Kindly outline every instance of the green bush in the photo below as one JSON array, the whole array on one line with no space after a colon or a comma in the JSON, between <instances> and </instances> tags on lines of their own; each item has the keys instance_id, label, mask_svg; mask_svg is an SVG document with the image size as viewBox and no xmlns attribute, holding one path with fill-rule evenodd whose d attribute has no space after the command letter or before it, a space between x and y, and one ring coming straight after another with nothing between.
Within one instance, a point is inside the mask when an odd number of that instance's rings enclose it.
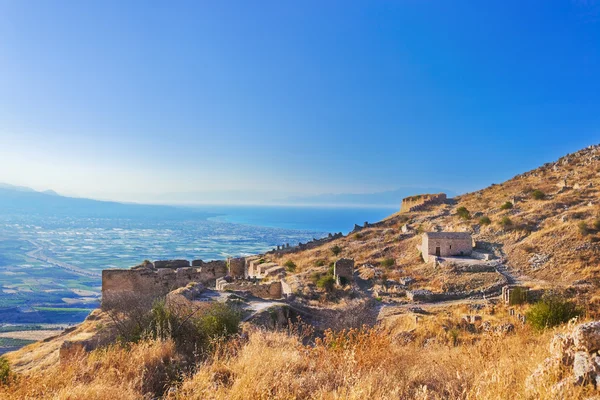
<instances>
[{"instance_id":1,"label":"green bush","mask_svg":"<svg viewBox=\"0 0 600 400\"><path fill-rule=\"evenodd\" d=\"M509 201L507 201L500 207L502 210L506 210L514 208L513 207L513 203Z\"/></svg>"},{"instance_id":2,"label":"green bush","mask_svg":"<svg viewBox=\"0 0 600 400\"><path fill-rule=\"evenodd\" d=\"M336 245L332 247L331 250L334 255L337 256L341 253L342 250L340 246Z\"/></svg>"},{"instance_id":3,"label":"green bush","mask_svg":"<svg viewBox=\"0 0 600 400\"><path fill-rule=\"evenodd\" d=\"M358 240L362 239L363 237L364 236L360 233L356 233L354 236L355 239Z\"/></svg>"},{"instance_id":4,"label":"green bush","mask_svg":"<svg viewBox=\"0 0 600 400\"><path fill-rule=\"evenodd\" d=\"M491 223L491 221L489 217L485 216L479 219L479 224L482 225L490 225Z\"/></svg>"},{"instance_id":5,"label":"green bush","mask_svg":"<svg viewBox=\"0 0 600 400\"><path fill-rule=\"evenodd\" d=\"M589 231L589 230L585 221L580 221L577 226L578 226L578 230L581 235L584 236L588 235Z\"/></svg>"},{"instance_id":6,"label":"green bush","mask_svg":"<svg viewBox=\"0 0 600 400\"><path fill-rule=\"evenodd\" d=\"M582 314L582 311L573 302L567 301L561 297L556 295L551 295L543 297L542 300L533 305L526 314L527 321L531 324L534 329L540 331L546 328L553 327L569 321L569 320Z\"/></svg>"},{"instance_id":7,"label":"green bush","mask_svg":"<svg viewBox=\"0 0 600 400\"><path fill-rule=\"evenodd\" d=\"M536 200L543 200L545 197L546 196L545 193L540 190L535 189L531 194L532 198L533 198Z\"/></svg>"},{"instance_id":8,"label":"green bush","mask_svg":"<svg viewBox=\"0 0 600 400\"><path fill-rule=\"evenodd\" d=\"M387 268L391 267L395 265L395 259L393 258L386 258L380 262L380 265L385 268Z\"/></svg>"},{"instance_id":9,"label":"green bush","mask_svg":"<svg viewBox=\"0 0 600 400\"><path fill-rule=\"evenodd\" d=\"M284 265L289 272L295 272L297 267L295 263L291 260L287 260L284 264Z\"/></svg>"},{"instance_id":10,"label":"green bush","mask_svg":"<svg viewBox=\"0 0 600 400\"><path fill-rule=\"evenodd\" d=\"M8 361L5 357L1 356L0 357L0 384L5 385L9 383L13 378L13 373L12 373L10 365Z\"/></svg>"},{"instance_id":11,"label":"green bush","mask_svg":"<svg viewBox=\"0 0 600 400\"><path fill-rule=\"evenodd\" d=\"M459 217L465 220L469 220L471 217L469 210L466 207L462 206L458 208L456 212Z\"/></svg>"},{"instance_id":12,"label":"green bush","mask_svg":"<svg viewBox=\"0 0 600 400\"><path fill-rule=\"evenodd\" d=\"M316 284L318 288L324 289L328 292L329 292L333 291L335 284L335 278L331 275L328 274L319 278Z\"/></svg>"},{"instance_id":13,"label":"green bush","mask_svg":"<svg viewBox=\"0 0 600 400\"><path fill-rule=\"evenodd\" d=\"M326 261L321 259L315 261L315 265L318 267L326 265Z\"/></svg>"},{"instance_id":14,"label":"green bush","mask_svg":"<svg viewBox=\"0 0 600 400\"><path fill-rule=\"evenodd\" d=\"M595 219L593 223L593 226L595 230L600 230L600 218L596 219Z\"/></svg>"},{"instance_id":15,"label":"green bush","mask_svg":"<svg viewBox=\"0 0 600 400\"><path fill-rule=\"evenodd\" d=\"M227 303L213 302L201 307L190 307L184 306L168 307L164 299L155 302L150 312L151 316L148 326L142 336L154 339L172 339L182 354L196 354L209 352L217 341L238 332L242 312Z\"/></svg>"},{"instance_id":16,"label":"green bush","mask_svg":"<svg viewBox=\"0 0 600 400\"><path fill-rule=\"evenodd\" d=\"M504 216L500 221L499 224L504 228L508 228L513 226L513 222L512 221L508 216Z\"/></svg>"}]
</instances>

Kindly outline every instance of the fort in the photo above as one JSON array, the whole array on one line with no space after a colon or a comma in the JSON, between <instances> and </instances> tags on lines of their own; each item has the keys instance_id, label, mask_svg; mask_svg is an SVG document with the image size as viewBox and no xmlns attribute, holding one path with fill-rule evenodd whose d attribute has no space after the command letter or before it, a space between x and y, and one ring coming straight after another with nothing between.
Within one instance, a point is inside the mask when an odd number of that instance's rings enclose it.
<instances>
[{"instance_id":1,"label":"fort","mask_svg":"<svg viewBox=\"0 0 600 400\"><path fill-rule=\"evenodd\" d=\"M447 199L446 193L440 193L438 194L423 194L407 197L402 200L400 212L406 213L407 212L411 212L420 211L427 207L431 205L436 205L445 203Z\"/></svg>"}]
</instances>

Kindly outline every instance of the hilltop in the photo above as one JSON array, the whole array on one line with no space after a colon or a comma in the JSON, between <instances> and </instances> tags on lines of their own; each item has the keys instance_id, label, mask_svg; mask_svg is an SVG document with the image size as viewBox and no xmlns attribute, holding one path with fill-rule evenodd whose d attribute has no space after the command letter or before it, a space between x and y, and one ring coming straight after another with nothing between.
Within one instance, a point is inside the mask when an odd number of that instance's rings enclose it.
<instances>
[{"instance_id":1,"label":"hilltop","mask_svg":"<svg viewBox=\"0 0 600 400\"><path fill-rule=\"evenodd\" d=\"M593 343L581 351L582 335L588 340L600 335L600 325L575 326L575 320L554 330L539 328L524 319L536 305L533 293L559 295L582 319L598 318L600 226L600 146L591 146L501 183L453 198L439 195L412 196L402 210L376 223L357 225L349 235L338 234L294 247L281 246L258 256L211 262L181 260L146 262L129 270L106 272L112 288L133 291L120 315L105 305L77 328L6 355L21 380L0 390L7 398L54 396L58 398L240 398L582 398L593 393L600 366L592 359L598 350ZM420 248L423 232L467 232L474 242L471 257L436 257L426 262ZM157 286L168 301L147 313L134 307L136 298ZM240 326L229 311L211 309L211 300L220 297L230 307L254 308ZM509 285L531 288L529 301L513 302L500 297L501 290ZM192 344L206 346L190 352L190 338L197 336L199 327L220 333ZM128 339L119 333L126 321L135 321L135 339ZM576 349L584 360L574 364L572 355ZM259 272L250 281L241 278L255 269ZM169 330L183 325L187 336ZM166 290L174 281L181 287L175 291ZM591 370L575 369L585 361ZM132 281L145 288L137 293ZM148 322L150 330L137 329Z\"/></svg>"}]
</instances>

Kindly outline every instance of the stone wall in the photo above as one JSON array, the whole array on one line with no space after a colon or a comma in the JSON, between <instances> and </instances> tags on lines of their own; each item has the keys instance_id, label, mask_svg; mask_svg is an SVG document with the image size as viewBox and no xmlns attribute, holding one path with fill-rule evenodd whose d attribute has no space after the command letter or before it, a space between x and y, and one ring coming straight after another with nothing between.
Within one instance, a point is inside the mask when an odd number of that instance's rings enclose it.
<instances>
[{"instance_id":1,"label":"stone wall","mask_svg":"<svg viewBox=\"0 0 600 400\"><path fill-rule=\"evenodd\" d=\"M334 265L334 276L338 284L349 283L353 282L354 263L354 259L342 258L336 261Z\"/></svg>"},{"instance_id":2,"label":"stone wall","mask_svg":"<svg viewBox=\"0 0 600 400\"><path fill-rule=\"evenodd\" d=\"M196 282L204 284L214 284L216 279L227 274L227 269L225 261L215 261L203 264L202 268L188 267L174 269L165 267L161 268L112 269L102 270L102 300L103 306L110 302L112 296L114 300L121 295L134 295L146 298L154 298L163 296L173 290L187 285L192 282Z\"/></svg>"},{"instance_id":3,"label":"stone wall","mask_svg":"<svg viewBox=\"0 0 600 400\"><path fill-rule=\"evenodd\" d=\"M229 258L228 261L229 271L229 275L235 278L241 278L245 277L245 259L243 258Z\"/></svg>"},{"instance_id":4,"label":"stone wall","mask_svg":"<svg viewBox=\"0 0 600 400\"><path fill-rule=\"evenodd\" d=\"M247 292L253 296L265 299L281 299L283 296L282 281L277 281L266 283L255 283L248 281L236 281L228 282L223 279L219 279L217 283L217 289L224 291L236 291Z\"/></svg>"},{"instance_id":5,"label":"stone wall","mask_svg":"<svg viewBox=\"0 0 600 400\"><path fill-rule=\"evenodd\" d=\"M400 212L412 212L421 210L430 205L438 204L442 204L446 201L447 197L445 193L441 193L437 194L424 194L407 197L402 200L401 208Z\"/></svg>"},{"instance_id":6,"label":"stone wall","mask_svg":"<svg viewBox=\"0 0 600 400\"><path fill-rule=\"evenodd\" d=\"M187 260L158 260L153 262L154 268L175 268L173 269L181 268L190 267L190 262Z\"/></svg>"}]
</instances>

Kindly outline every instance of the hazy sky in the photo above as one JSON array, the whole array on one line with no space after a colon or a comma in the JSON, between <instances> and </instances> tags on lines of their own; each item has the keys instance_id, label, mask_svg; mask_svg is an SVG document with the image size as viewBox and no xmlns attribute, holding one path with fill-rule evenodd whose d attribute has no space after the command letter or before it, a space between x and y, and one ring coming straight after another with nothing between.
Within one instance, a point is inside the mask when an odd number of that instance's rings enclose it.
<instances>
[{"instance_id":1,"label":"hazy sky","mask_svg":"<svg viewBox=\"0 0 600 400\"><path fill-rule=\"evenodd\" d=\"M379 191L406 186L440 187L459 192L474 190L502 180L600 140L600 2L596 1L374 1L58 1L0 1L0 181L78 195L122 199L144 198L141 194L233 190L306 193Z\"/></svg>"}]
</instances>

